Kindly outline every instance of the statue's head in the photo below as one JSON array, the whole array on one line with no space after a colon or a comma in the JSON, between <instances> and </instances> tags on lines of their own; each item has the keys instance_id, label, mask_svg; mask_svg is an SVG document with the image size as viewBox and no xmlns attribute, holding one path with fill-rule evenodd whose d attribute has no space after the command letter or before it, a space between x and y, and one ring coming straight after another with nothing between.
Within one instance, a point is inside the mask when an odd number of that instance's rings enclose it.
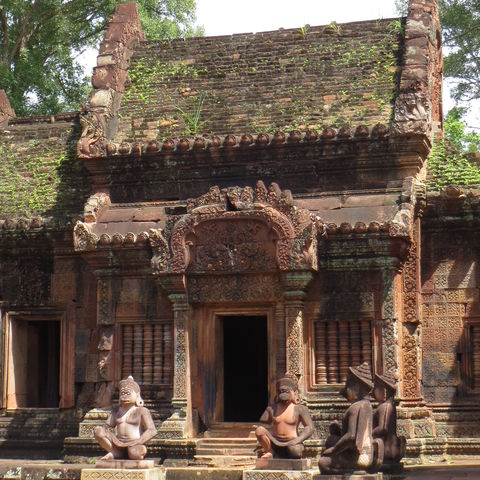
<instances>
[{"instance_id":1,"label":"statue's head","mask_svg":"<svg viewBox=\"0 0 480 480\"><path fill-rule=\"evenodd\" d=\"M141 397L140 392L140 388L138 384L134 380L132 376L127 377L129 378L124 379L119 382L119 398L120 404L125 405L132 405L143 406L144 403Z\"/></svg>"},{"instance_id":2,"label":"statue's head","mask_svg":"<svg viewBox=\"0 0 480 480\"><path fill-rule=\"evenodd\" d=\"M395 376L391 372L387 372L382 375L375 374L373 395L378 402L384 402L389 398L393 398L395 395L397 387Z\"/></svg>"},{"instance_id":3,"label":"statue's head","mask_svg":"<svg viewBox=\"0 0 480 480\"><path fill-rule=\"evenodd\" d=\"M344 389L342 389L341 393L348 401L353 402L360 400L370 393L373 387L372 376L370 366L366 361L357 367L349 367L347 375L347 378Z\"/></svg>"},{"instance_id":4,"label":"statue's head","mask_svg":"<svg viewBox=\"0 0 480 480\"><path fill-rule=\"evenodd\" d=\"M276 393L275 402L286 403L300 403L298 392L298 386L296 381L293 376L286 374L281 378L277 381L276 388Z\"/></svg>"}]
</instances>

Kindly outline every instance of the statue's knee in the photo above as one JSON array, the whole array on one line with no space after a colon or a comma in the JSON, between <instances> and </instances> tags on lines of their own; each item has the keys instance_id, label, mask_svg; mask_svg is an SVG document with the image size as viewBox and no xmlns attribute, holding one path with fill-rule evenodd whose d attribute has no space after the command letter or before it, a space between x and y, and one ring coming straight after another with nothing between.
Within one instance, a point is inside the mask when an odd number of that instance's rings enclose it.
<instances>
[{"instance_id":1,"label":"statue's knee","mask_svg":"<svg viewBox=\"0 0 480 480\"><path fill-rule=\"evenodd\" d=\"M106 435L106 431L104 427L100 426L96 426L94 429L94 436L96 439L100 438L104 438Z\"/></svg>"},{"instance_id":2,"label":"statue's knee","mask_svg":"<svg viewBox=\"0 0 480 480\"><path fill-rule=\"evenodd\" d=\"M318 463L320 471L327 469L331 466L331 458L326 456L320 456Z\"/></svg>"},{"instance_id":3,"label":"statue's knee","mask_svg":"<svg viewBox=\"0 0 480 480\"><path fill-rule=\"evenodd\" d=\"M255 435L258 437L262 437L266 435L267 435L267 431L264 427L260 426L261 427L257 427L255 431Z\"/></svg>"},{"instance_id":4,"label":"statue's knee","mask_svg":"<svg viewBox=\"0 0 480 480\"><path fill-rule=\"evenodd\" d=\"M290 458L294 458L297 459L302 457L303 449L304 451L304 446L302 445L296 445L294 446L288 447L289 455Z\"/></svg>"},{"instance_id":5,"label":"statue's knee","mask_svg":"<svg viewBox=\"0 0 480 480\"><path fill-rule=\"evenodd\" d=\"M128 458L134 460L141 460L145 457L147 450L147 448L143 445L134 445L136 446L128 447Z\"/></svg>"}]
</instances>

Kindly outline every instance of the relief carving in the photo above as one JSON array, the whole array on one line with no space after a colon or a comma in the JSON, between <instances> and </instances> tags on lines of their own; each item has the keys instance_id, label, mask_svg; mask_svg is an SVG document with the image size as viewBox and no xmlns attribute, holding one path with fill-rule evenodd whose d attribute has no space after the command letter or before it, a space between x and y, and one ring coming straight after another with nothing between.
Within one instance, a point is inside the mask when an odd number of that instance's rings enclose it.
<instances>
[{"instance_id":1,"label":"relief carving","mask_svg":"<svg viewBox=\"0 0 480 480\"><path fill-rule=\"evenodd\" d=\"M274 301L280 297L282 293L280 281L275 277L267 274L263 275L218 275L206 277L202 276L193 276L187 278L187 289L188 301L193 303L204 302L232 302L241 300L245 302L266 301Z\"/></svg>"},{"instance_id":2,"label":"relief carving","mask_svg":"<svg viewBox=\"0 0 480 480\"><path fill-rule=\"evenodd\" d=\"M151 243L154 253L152 267L155 273L189 273L228 272L309 270L317 268L317 236L323 232L323 224L307 210L295 207L290 190L283 191L274 183L267 189L262 182L258 182L256 188L246 187L231 187L222 190L216 186L211 188L207 194L187 201L187 214L180 218L171 229L171 234L166 239L161 232Z\"/></svg>"}]
</instances>

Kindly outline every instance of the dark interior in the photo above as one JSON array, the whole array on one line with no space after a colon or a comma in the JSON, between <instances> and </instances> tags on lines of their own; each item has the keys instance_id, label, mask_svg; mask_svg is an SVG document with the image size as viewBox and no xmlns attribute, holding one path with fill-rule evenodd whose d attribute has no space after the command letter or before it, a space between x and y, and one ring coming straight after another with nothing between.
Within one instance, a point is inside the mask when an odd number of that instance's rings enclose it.
<instances>
[{"instance_id":1,"label":"dark interior","mask_svg":"<svg viewBox=\"0 0 480 480\"><path fill-rule=\"evenodd\" d=\"M268 402L267 322L267 318L263 316L225 316L223 320L224 374L224 421L245 422L258 421Z\"/></svg>"},{"instance_id":2,"label":"dark interior","mask_svg":"<svg viewBox=\"0 0 480 480\"><path fill-rule=\"evenodd\" d=\"M27 403L28 407L46 408L51 407L58 407L59 403L59 383L60 339L60 322L56 321L29 321L28 324L27 379Z\"/></svg>"}]
</instances>

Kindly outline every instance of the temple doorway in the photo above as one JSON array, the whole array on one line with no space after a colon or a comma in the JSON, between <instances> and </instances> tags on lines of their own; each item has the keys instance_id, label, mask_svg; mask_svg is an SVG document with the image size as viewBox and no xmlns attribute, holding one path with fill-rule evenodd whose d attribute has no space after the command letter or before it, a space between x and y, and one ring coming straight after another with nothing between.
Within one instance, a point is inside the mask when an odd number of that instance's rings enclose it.
<instances>
[{"instance_id":1,"label":"temple doorway","mask_svg":"<svg viewBox=\"0 0 480 480\"><path fill-rule=\"evenodd\" d=\"M50 320L32 320L20 318L16 318L11 320L10 343L7 358L7 408L55 408L59 406L60 357L60 321Z\"/></svg>"},{"instance_id":2,"label":"temple doorway","mask_svg":"<svg viewBox=\"0 0 480 480\"><path fill-rule=\"evenodd\" d=\"M223 328L223 352L224 422L257 422L268 403L268 354L267 331L267 316L223 316L222 320Z\"/></svg>"}]
</instances>

